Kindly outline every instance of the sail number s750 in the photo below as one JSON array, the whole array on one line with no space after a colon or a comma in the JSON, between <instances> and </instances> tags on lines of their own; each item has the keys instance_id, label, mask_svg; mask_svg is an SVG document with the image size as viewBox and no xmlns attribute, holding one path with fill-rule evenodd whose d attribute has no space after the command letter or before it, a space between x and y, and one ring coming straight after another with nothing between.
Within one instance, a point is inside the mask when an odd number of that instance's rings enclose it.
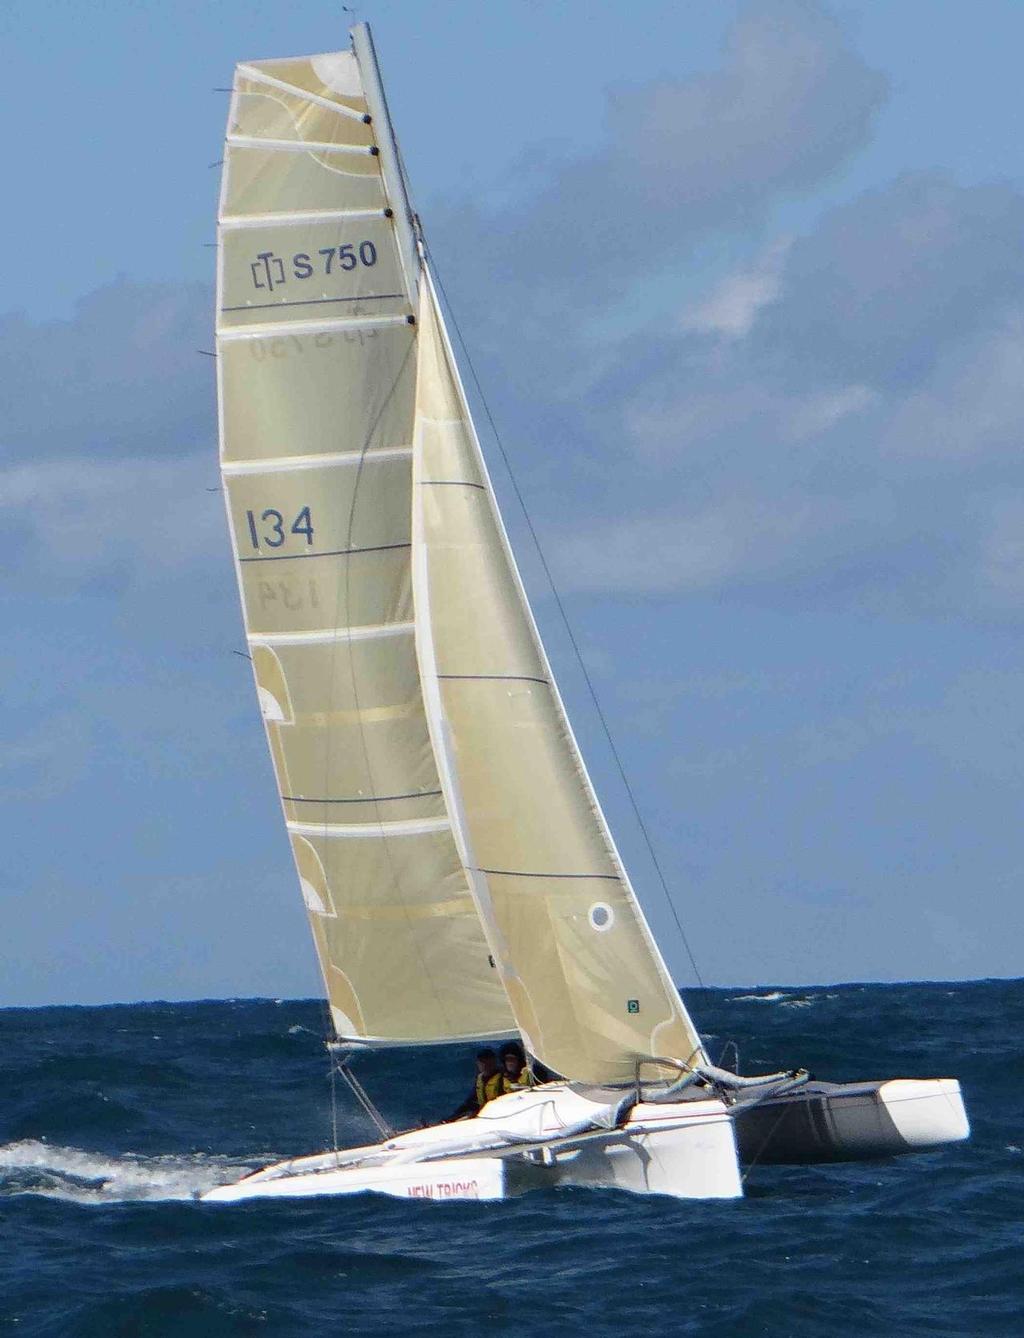
<instances>
[{"instance_id":1,"label":"sail number s750","mask_svg":"<svg viewBox=\"0 0 1024 1338\"><path fill-rule=\"evenodd\" d=\"M289 525L283 513L274 508L267 508L258 515L252 510L246 510L249 535L253 548L259 550L261 546L277 548L283 545L288 534L305 537L307 547L313 544L314 530L309 506L304 506Z\"/></svg>"},{"instance_id":2,"label":"sail number s750","mask_svg":"<svg viewBox=\"0 0 1024 1338\"><path fill-rule=\"evenodd\" d=\"M273 291L279 286L287 283L289 279L302 280L321 275L329 276L340 271L350 272L361 266L369 269L377 264L378 254L375 244L369 238L361 241L320 248L313 252L299 252L290 257L278 255L273 251L260 252L249 265L252 284L255 289Z\"/></svg>"}]
</instances>

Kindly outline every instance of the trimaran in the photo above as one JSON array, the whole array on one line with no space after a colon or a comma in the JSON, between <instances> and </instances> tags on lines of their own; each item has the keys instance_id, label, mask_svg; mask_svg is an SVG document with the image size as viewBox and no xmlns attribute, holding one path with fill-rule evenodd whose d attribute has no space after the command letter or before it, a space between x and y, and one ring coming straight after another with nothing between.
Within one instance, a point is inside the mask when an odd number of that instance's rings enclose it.
<instances>
[{"instance_id":1,"label":"trimaran","mask_svg":"<svg viewBox=\"0 0 1024 1338\"><path fill-rule=\"evenodd\" d=\"M377 1191L399 1196L488 1200L544 1185L608 1186L694 1199L741 1195L741 1160L816 1162L927 1149L969 1136L959 1085L953 1078L827 1084L799 1070L746 1079L712 1065L648 927L593 790L552 675L496 504L409 195L368 26L355 26L350 51L238 65L230 104L218 218L217 363L222 472L249 649L289 837L327 991L337 1060L362 1047L421 1046L517 1035L545 1080L489 1102L477 1116L273 1165L204 1196L219 1201Z\"/></svg>"}]
</instances>

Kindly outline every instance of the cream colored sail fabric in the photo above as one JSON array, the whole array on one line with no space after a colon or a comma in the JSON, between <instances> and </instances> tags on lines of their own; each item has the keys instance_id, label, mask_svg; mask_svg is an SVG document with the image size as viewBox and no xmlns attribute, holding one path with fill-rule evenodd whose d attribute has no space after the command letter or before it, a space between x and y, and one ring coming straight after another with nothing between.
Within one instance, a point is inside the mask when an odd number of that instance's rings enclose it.
<instances>
[{"instance_id":1,"label":"cream colored sail fabric","mask_svg":"<svg viewBox=\"0 0 1024 1338\"><path fill-rule=\"evenodd\" d=\"M427 1042L506 1032L513 1024L453 838L426 722L415 647L410 567L411 465L417 338L354 56L342 54L239 66L229 118L219 231L218 348L222 465L247 635L287 827L338 1035L390 1042Z\"/></svg>"},{"instance_id":2,"label":"cream colored sail fabric","mask_svg":"<svg viewBox=\"0 0 1024 1338\"><path fill-rule=\"evenodd\" d=\"M619 861L566 719L511 556L429 280L425 278L421 298L414 457L414 570L418 621L428 606L430 653L420 666L435 679L441 723L434 730L450 753L450 802L485 923L518 1024L531 1051L560 1074L592 1082L629 1082L635 1077L637 1056L661 1055L686 1061L702 1054L700 1041L665 968ZM429 706L432 683L423 682Z\"/></svg>"}]
</instances>

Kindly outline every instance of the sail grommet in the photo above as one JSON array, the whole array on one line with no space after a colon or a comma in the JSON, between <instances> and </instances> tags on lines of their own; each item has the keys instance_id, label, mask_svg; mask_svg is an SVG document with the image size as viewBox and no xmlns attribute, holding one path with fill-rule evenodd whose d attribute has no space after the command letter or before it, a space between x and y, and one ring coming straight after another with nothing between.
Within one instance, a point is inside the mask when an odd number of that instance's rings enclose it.
<instances>
[{"instance_id":1,"label":"sail grommet","mask_svg":"<svg viewBox=\"0 0 1024 1338\"><path fill-rule=\"evenodd\" d=\"M612 927L615 918L613 908L605 902L596 902L590 908L588 914L589 923L596 932L605 932Z\"/></svg>"},{"instance_id":2,"label":"sail grommet","mask_svg":"<svg viewBox=\"0 0 1024 1338\"><path fill-rule=\"evenodd\" d=\"M393 209L389 208L385 208L383 212L385 218L393 218L394 214Z\"/></svg>"},{"instance_id":3,"label":"sail grommet","mask_svg":"<svg viewBox=\"0 0 1024 1338\"><path fill-rule=\"evenodd\" d=\"M379 156L380 150L378 146L372 145L369 150L370 156Z\"/></svg>"},{"instance_id":4,"label":"sail grommet","mask_svg":"<svg viewBox=\"0 0 1024 1338\"><path fill-rule=\"evenodd\" d=\"M416 317L412 314L408 314L406 317L406 323L409 325L416 325Z\"/></svg>"},{"instance_id":5,"label":"sail grommet","mask_svg":"<svg viewBox=\"0 0 1024 1338\"><path fill-rule=\"evenodd\" d=\"M362 120L364 124L371 124L373 119L371 115L367 113L363 115Z\"/></svg>"}]
</instances>

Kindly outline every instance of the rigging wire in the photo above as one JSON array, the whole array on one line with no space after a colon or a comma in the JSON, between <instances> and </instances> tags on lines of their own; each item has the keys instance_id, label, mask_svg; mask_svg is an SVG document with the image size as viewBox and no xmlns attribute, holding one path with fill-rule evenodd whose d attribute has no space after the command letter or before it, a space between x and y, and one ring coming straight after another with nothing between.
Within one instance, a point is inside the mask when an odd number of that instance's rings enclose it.
<instances>
[{"instance_id":1,"label":"rigging wire","mask_svg":"<svg viewBox=\"0 0 1024 1338\"><path fill-rule=\"evenodd\" d=\"M548 585L553 595L558 612L596 713L662 891L697 982L702 989L706 987L668 886L667 881L612 734L550 567L483 389L467 344L433 254L423 237L423 244L447 308L475 388L538 557Z\"/></svg>"},{"instance_id":2,"label":"rigging wire","mask_svg":"<svg viewBox=\"0 0 1024 1338\"><path fill-rule=\"evenodd\" d=\"M338 1142L338 1124L336 1070L336 1064L333 1056L328 1049L328 1055L330 1070L331 1120L332 1132L332 1146L336 1155L339 1151ZM327 1025L330 1026L329 1013L329 1008L324 1008L328 1014Z\"/></svg>"},{"instance_id":3,"label":"rigging wire","mask_svg":"<svg viewBox=\"0 0 1024 1338\"><path fill-rule=\"evenodd\" d=\"M331 1051L332 1069L345 1080L360 1106L385 1140L395 1137L395 1131L388 1123L371 1099L361 1083L349 1066L349 1057L345 1056L340 1061L336 1060L333 1051ZM335 1151L337 1151L337 1133L335 1127Z\"/></svg>"},{"instance_id":4,"label":"rigging wire","mask_svg":"<svg viewBox=\"0 0 1024 1338\"><path fill-rule=\"evenodd\" d=\"M774 1137L788 1111L786 1106L782 1105L779 1112L753 1157L748 1160L742 1172L741 1183L744 1187L747 1181Z\"/></svg>"}]
</instances>

